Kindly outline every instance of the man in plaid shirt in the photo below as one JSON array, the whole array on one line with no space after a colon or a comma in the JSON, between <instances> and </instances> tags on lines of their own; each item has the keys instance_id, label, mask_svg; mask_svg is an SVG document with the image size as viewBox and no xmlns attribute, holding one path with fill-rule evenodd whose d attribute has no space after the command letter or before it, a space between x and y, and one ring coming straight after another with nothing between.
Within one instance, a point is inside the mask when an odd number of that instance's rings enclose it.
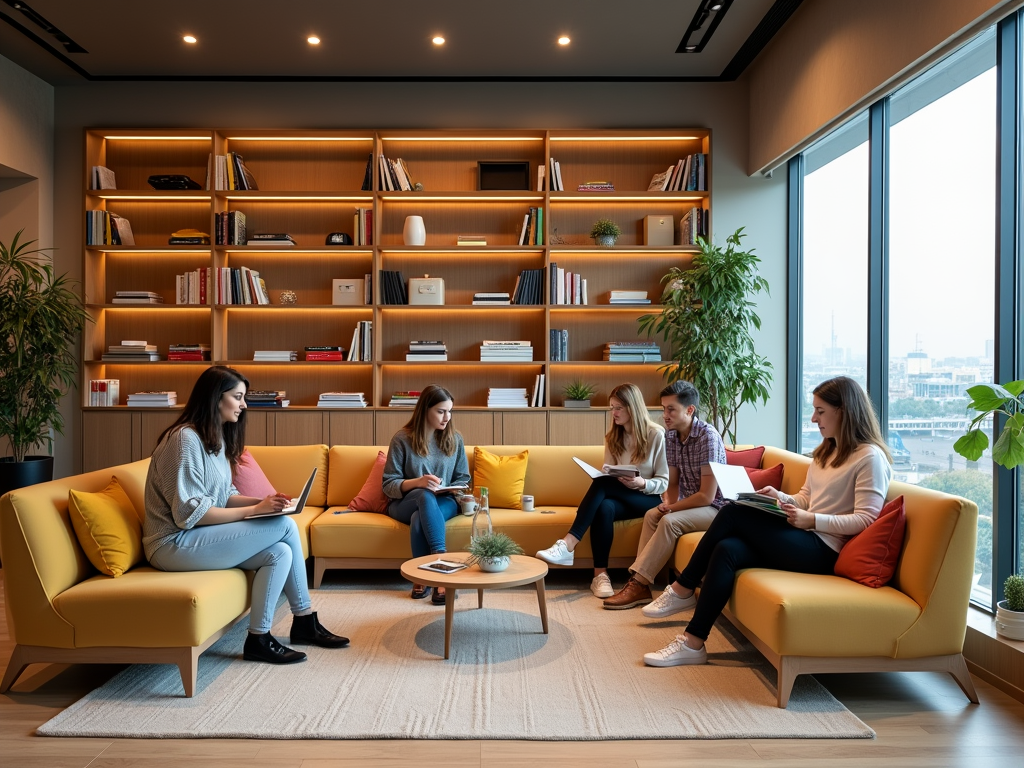
<instances>
[{"instance_id":1,"label":"man in plaid shirt","mask_svg":"<svg viewBox=\"0 0 1024 768\"><path fill-rule=\"evenodd\" d=\"M626 609L642 605L645 616L658 618L679 612L677 602L682 600L669 588L653 603L650 585L672 555L678 538L686 533L707 530L718 510L725 502L709 466L709 462L726 463L725 448L721 437L714 427L698 418L699 395L692 383L680 380L664 388L660 393L665 424L668 430L666 437L666 451L669 468L669 484L666 496L671 499L674 487L678 489L677 500L660 504L646 513L641 534L637 558L630 568L631 576L622 590L603 602L606 609Z\"/></svg>"}]
</instances>

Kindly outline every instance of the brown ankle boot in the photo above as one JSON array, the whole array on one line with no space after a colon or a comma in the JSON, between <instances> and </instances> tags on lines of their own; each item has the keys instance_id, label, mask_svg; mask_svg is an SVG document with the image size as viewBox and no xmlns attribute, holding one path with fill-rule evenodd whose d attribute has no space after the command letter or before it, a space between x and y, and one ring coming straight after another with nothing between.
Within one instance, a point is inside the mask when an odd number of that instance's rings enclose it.
<instances>
[{"instance_id":1,"label":"brown ankle boot","mask_svg":"<svg viewBox=\"0 0 1024 768\"><path fill-rule=\"evenodd\" d=\"M604 609L616 610L627 609L652 603L653 598L649 585L644 585L631 576L623 588L617 593L603 601Z\"/></svg>"}]
</instances>

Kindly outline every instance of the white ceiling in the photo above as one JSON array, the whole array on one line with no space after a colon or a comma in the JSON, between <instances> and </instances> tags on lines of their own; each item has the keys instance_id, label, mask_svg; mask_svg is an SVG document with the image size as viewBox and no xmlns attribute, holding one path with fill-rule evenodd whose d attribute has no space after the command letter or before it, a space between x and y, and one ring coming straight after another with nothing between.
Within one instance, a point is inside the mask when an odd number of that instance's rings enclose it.
<instances>
[{"instance_id":1,"label":"white ceiling","mask_svg":"<svg viewBox=\"0 0 1024 768\"><path fill-rule=\"evenodd\" d=\"M675 53L697 7L698 0L520 0L511 3L488 0L380 0L375 2L336 0L95 0L28 0L29 6L89 52L68 54L56 39L1 0L0 14L39 38L35 41L4 19L0 19L0 53L53 84L82 82L86 77L51 53L55 51L95 78L283 77L288 78L511 78L718 78L774 4L773 0L735 0L702 53ZM181 40L184 34L195 34L199 43L189 46ZM436 33L448 41L441 48L430 43ZM310 33L322 38L319 47L306 44ZM555 39L565 33L573 42L560 47Z\"/></svg>"}]
</instances>

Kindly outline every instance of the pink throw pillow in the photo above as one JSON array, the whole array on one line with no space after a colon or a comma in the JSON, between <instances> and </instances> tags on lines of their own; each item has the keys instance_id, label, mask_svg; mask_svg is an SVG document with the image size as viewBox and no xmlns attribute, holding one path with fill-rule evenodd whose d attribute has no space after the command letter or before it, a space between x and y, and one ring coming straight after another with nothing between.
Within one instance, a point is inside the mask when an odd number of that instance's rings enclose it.
<instances>
[{"instance_id":1,"label":"pink throw pillow","mask_svg":"<svg viewBox=\"0 0 1024 768\"><path fill-rule=\"evenodd\" d=\"M233 482L240 495L262 499L277 492L247 448L241 456L238 463L233 470Z\"/></svg>"},{"instance_id":2,"label":"pink throw pillow","mask_svg":"<svg viewBox=\"0 0 1024 768\"><path fill-rule=\"evenodd\" d=\"M765 450L765 446L760 446L750 449L734 451L726 448L726 463L729 465L740 466L757 469L761 467L762 459Z\"/></svg>"},{"instance_id":3,"label":"pink throw pillow","mask_svg":"<svg viewBox=\"0 0 1024 768\"><path fill-rule=\"evenodd\" d=\"M777 490L781 489L784 473L784 463L779 463L772 468L758 469L744 467L755 491L765 487L770 486Z\"/></svg>"},{"instance_id":4,"label":"pink throw pillow","mask_svg":"<svg viewBox=\"0 0 1024 768\"><path fill-rule=\"evenodd\" d=\"M892 578L901 552L905 530L904 498L902 495L884 506L876 520L864 530L845 543L835 564L834 573L873 588L885 586Z\"/></svg>"},{"instance_id":5,"label":"pink throw pillow","mask_svg":"<svg viewBox=\"0 0 1024 768\"><path fill-rule=\"evenodd\" d=\"M386 454L379 450L377 458L366 480L357 495L351 501L348 506L349 510L381 513L385 513L390 500L384 493L382 487L383 472L386 461Z\"/></svg>"}]
</instances>

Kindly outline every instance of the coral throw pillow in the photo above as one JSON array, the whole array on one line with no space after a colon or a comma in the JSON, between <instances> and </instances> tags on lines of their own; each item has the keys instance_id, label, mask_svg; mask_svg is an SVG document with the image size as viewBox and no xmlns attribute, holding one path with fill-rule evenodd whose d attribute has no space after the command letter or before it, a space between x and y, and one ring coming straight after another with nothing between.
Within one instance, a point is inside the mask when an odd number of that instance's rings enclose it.
<instances>
[{"instance_id":1,"label":"coral throw pillow","mask_svg":"<svg viewBox=\"0 0 1024 768\"><path fill-rule=\"evenodd\" d=\"M247 448L240 457L238 463L233 470L233 484L241 495L262 499L269 495L275 494L277 492Z\"/></svg>"},{"instance_id":2,"label":"coral throw pillow","mask_svg":"<svg viewBox=\"0 0 1024 768\"><path fill-rule=\"evenodd\" d=\"M384 494L382 486L383 471L387 459L385 452L379 451L374 464L366 480L357 495L351 501L348 506L349 510L369 512L385 513L390 499Z\"/></svg>"},{"instance_id":3,"label":"coral throw pillow","mask_svg":"<svg viewBox=\"0 0 1024 768\"><path fill-rule=\"evenodd\" d=\"M490 508L521 509L521 499L524 487L529 450L513 456L499 456L475 446L473 485L487 487L488 491Z\"/></svg>"},{"instance_id":4,"label":"coral throw pillow","mask_svg":"<svg viewBox=\"0 0 1024 768\"><path fill-rule=\"evenodd\" d=\"M737 451L726 449L726 463L730 465L757 469L761 467L762 458L765 451L764 445L750 449Z\"/></svg>"},{"instance_id":5,"label":"coral throw pillow","mask_svg":"<svg viewBox=\"0 0 1024 768\"><path fill-rule=\"evenodd\" d=\"M764 469L757 469L745 467L748 476L755 491L765 487L770 486L777 490L781 489L784 473L784 463L779 463L773 467Z\"/></svg>"},{"instance_id":6,"label":"coral throw pillow","mask_svg":"<svg viewBox=\"0 0 1024 768\"><path fill-rule=\"evenodd\" d=\"M904 499L902 495L884 506L876 520L863 531L848 541L841 550L834 569L835 574L874 588L885 586L893 576L902 547L905 530Z\"/></svg>"},{"instance_id":7,"label":"coral throw pillow","mask_svg":"<svg viewBox=\"0 0 1024 768\"><path fill-rule=\"evenodd\" d=\"M69 515L77 537L88 559L100 572L109 576L118 577L143 560L142 534L141 525L133 504L116 479L112 477L107 487L101 492L93 493L69 490Z\"/></svg>"}]
</instances>

